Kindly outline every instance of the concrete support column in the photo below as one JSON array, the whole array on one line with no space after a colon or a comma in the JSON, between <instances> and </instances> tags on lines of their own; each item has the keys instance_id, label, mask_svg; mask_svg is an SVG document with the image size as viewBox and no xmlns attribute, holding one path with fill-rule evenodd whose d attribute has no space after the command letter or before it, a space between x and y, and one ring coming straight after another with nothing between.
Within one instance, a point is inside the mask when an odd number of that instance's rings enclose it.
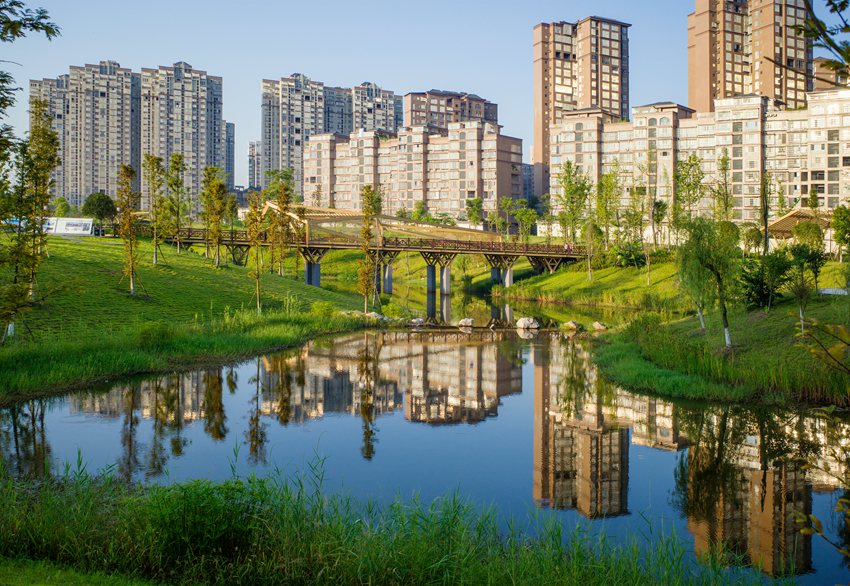
<instances>
[{"instance_id":1,"label":"concrete support column","mask_svg":"<svg viewBox=\"0 0 850 586\"><path fill-rule=\"evenodd\" d=\"M441 276L440 280L441 290L441 294L445 296L450 295L451 291L451 265L446 265L440 268L440 272Z\"/></svg>"},{"instance_id":2,"label":"concrete support column","mask_svg":"<svg viewBox=\"0 0 850 586\"><path fill-rule=\"evenodd\" d=\"M382 269L381 265L377 265L377 270L375 276L375 287L378 294L382 294Z\"/></svg>"},{"instance_id":3,"label":"concrete support column","mask_svg":"<svg viewBox=\"0 0 850 586\"><path fill-rule=\"evenodd\" d=\"M431 291L426 296L426 317L430 320L436 320L436 291Z\"/></svg>"},{"instance_id":4,"label":"concrete support column","mask_svg":"<svg viewBox=\"0 0 850 586\"><path fill-rule=\"evenodd\" d=\"M393 291L393 269L391 264L387 264L384 268L384 292L387 294L392 295Z\"/></svg>"},{"instance_id":5,"label":"concrete support column","mask_svg":"<svg viewBox=\"0 0 850 586\"><path fill-rule=\"evenodd\" d=\"M316 287L321 287L321 263L312 263L311 278L311 284Z\"/></svg>"},{"instance_id":6,"label":"concrete support column","mask_svg":"<svg viewBox=\"0 0 850 586\"><path fill-rule=\"evenodd\" d=\"M499 284L501 281L501 273L500 269L495 267L491 267L491 282L495 284Z\"/></svg>"},{"instance_id":7,"label":"concrete support column","mask_svg":"<svg viewBox=\"0 0 850 586\"><path fill-rule=\"evenodd\" d=\"M506 321L512 323L514 320L514 316L512 307L508 304L504 306L504 311L505 319Z\"/></svg>"},{"instance_id":8,"label":"concrete support column","mask_svg":"<svg viewBox=\"0 0 850 586\"><path fill-rule=\"evenodd\" d=\"M426 290L427 294L431 295L436 292L436 265L426 265Z\"/></svg>"},{"instance_id":9,"label":"concrete support column","mask_svg":"<svg viewBox=\"0 0 850 586\"><path fill-rule=\"evenodd\" d=\"M305 275L305 284L312 285L312 269L313 263L309 262L310 261L305 261L305 269L304 267Z\"/></svg>"},{"instance_id":10,"label":"concrete support column","mask_svg":"<svg viewBox=\"0 0 850 586\"><path fill-rule=\"evenodd\" d=\"M513 282L513 268L509 267L504 270L503 279L503 284L506 288L512 286Z\"/></svg>"},{"instance_id":11,"label":"concrete support column","mask_svg":"<svg viewBox=\"0 0 850 586\"><path fill-rule=\"evenodd\" d=\"M451 320L451 297L448 295L441 295L440 312L440 319L441 323L449 323Z\"/></svg>"}]
</instances>

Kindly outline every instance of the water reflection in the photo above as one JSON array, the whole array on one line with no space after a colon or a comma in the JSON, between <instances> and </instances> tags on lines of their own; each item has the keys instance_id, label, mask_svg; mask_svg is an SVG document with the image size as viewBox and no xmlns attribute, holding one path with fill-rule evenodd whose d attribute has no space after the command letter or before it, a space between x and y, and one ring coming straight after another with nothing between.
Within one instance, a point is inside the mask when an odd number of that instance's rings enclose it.
<instances>
[{"instance_id":1,"label":"water reflection","mask_svg":"<svg viewBox=\"0 0 850 586\"><path fill-rule=\"evenodd\" d=\"M802 411L751 409L667 401L624 391L599 376L587 350L579 339L543 334L528 342L509 332L476 331L472 334L450 331L426 333L362 333L309 343L297 351L261 357L238 366L171 375L120 384L108 392L20 404L0 411L0 457L16 476L40 476L73 458L69 453L83 435L99 433L99 422L111 425L114 458L107 461L123 479L162 479L176 470L195 470L199 456L213 457L210 446L244 446L250 466L269 469L277 464L271 447L284 431L309 428L312 423L326 421L325 431L345 426L348 444L356 444L346 421L358 421L357 451L373 472L387 465L384 481L407 482L418 488L444 476L498 472L503 480L488 486L484 499L512 499L511 478L532 473L525 497L556 514L578 514L588 519L609 518L638 529L645 514L646 486L636 482L646 466L656 466L668 500L667 507L691 537L696 556L727 554L726 560L751 563L770 575L801 574L815 569L815 559L841 563L821 542L801 535L794 515L819 513L833 539L847 547L850 537L844 524L824 518L814 505L846 494L850 423ZM487 431L492 424L514 444L533 443L532 467L521 457L492 458ZM418 452L427 462L403 460L410 441L437 442L443 436L417 436L415 429L452 434L448 441L457 450ZM289 445L304 438L287 434ZM460 450L470 444L476 457ZM478 429L464 425L488 423Z\"/></svg>"}]
</instances>

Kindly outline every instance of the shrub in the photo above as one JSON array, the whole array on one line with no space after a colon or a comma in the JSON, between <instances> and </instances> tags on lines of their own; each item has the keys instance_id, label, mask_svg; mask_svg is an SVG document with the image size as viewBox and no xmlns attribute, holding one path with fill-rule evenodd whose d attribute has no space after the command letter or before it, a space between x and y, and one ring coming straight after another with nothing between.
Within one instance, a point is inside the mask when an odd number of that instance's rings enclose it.
<instances>
[{"instance_id":1,"label":"shrub","mask_svg":"<svg viewBox=\"0 0 850 586\"><path fill-rule=\"evenodd\" d=\"M637 241L633 241L622 244L616 248L617 261L617 265L621 267L635 267L640 268L646 266L646 257L641 242Z\"/></svg>"},{"instance_id":2,"label":"shrub","mask_svg":"<svg viewBox=\"0 0 850 586\"><path fill-rule=\"evenodd\" d=\"M311 308L311 314L316 317L321 318L331 318L336 312L334 305L330 302L326 301L317 301L312 303Z\"/></svg>"},{"instance_id":3,"label":"shrub","mask_svg":"<svg viewBox=\"0 0 850 586\"><path fill-rule=\"evenodd\" d=\"M150 350L160 350L170 345L176 336L176 332L170 324L159 322L150 322L141 326L138 335L139 348Z\"/></svg>"}]
</instances>

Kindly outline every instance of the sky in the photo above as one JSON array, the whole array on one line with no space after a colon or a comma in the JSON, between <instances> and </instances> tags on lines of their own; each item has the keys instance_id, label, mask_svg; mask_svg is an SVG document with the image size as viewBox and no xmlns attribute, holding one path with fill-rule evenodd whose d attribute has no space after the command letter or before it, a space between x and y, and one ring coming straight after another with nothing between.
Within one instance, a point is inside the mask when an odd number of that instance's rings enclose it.
<instances>
[{"instance_id":1,"label":"sky","mask_svg":"<svg viewBox=\"0 0 850 586\"><path fill-rule=\"evenodd\" d=\"M113 60L134 70L186 61L196 68L224 78L224 119L236 124L236 185L246 185L248 141L260 140L260 83L263 78L279 78L298 72L329 85L351 87L367 80L401 94L434 88L475 93L498 104L503 133L523 139L527 160L533 136L532 28L539 22L572 21L589 16L602 16L630 23L631 106L666 100L687 104L687 14L693 10L694 0L468 0L390 1L370 0L279 1L259 0L149 0L131 3L124 0L28 0L27 5L44 7L63 32L53 42L36 35L3 47L5 64L22 88L28 87L28 80L67 74L69 66ZM9 120L21 136L27 130L26 90L22 92Z\"/></svg>"}]
</instances>

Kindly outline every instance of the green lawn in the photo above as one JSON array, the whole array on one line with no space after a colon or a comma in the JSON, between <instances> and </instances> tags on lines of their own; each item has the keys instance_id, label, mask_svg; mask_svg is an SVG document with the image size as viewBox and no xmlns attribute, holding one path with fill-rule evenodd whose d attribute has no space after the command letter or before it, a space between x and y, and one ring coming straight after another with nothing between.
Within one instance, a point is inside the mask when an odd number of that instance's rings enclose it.
<instances>
[{"instance_id":1,"label":"green lawn","mask_svg":"<svg viewBox=\"0 0 850 586\"><path fill-rule=\"evenodd\" d=\"M0 583L4 586L35 586L50 585L73 586L142 586L152 583L121 577L104 575L97 573L83 573L44 562L36 562L25 560L9 560L0 558Z\"/></svg>"}]
</instances>

